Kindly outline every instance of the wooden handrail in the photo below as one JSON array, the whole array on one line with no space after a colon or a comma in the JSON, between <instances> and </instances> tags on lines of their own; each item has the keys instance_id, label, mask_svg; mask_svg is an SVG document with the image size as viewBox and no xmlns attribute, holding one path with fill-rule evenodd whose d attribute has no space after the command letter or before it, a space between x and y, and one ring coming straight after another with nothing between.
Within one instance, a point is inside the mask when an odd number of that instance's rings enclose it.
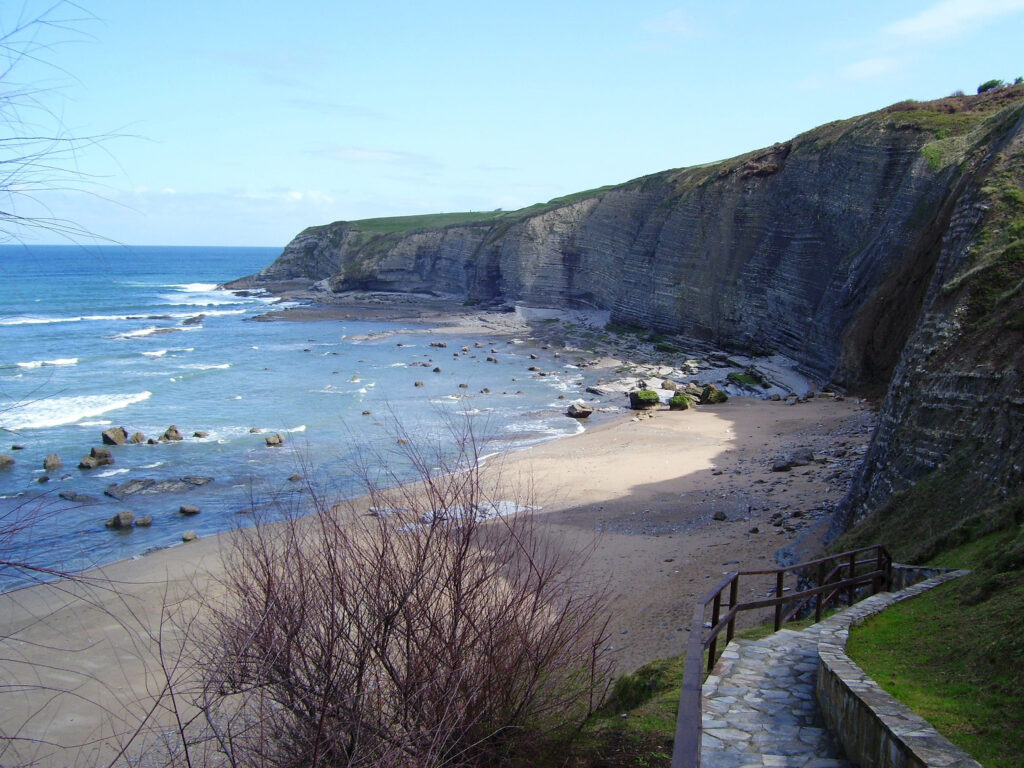
<instances>
[{"instance_id":1,"label":"wooden handrail","mask_svg":"<svg viewBox=\"0 0 1024 768\"><path fill-rule=\"evenodd\" d=\"M671 768L699 768L701 745L701 690L703 682L704 656L707 651L707 672L711 671L715 663L718 637L724 629L727 643L733 638L737 613L746 610L775 607L774 626L776 630L808 607L811 600L815 598L815 621L820 621L824 609L845 594L848 603L855 602L858 588L871 584L872 595L892 585L892 558L883 546L875 545L777 569L728 572L695 606L688 640ZM774 596L743 602L738 601L740 578L752 576L775 576ZM803 572L806 579L812 568L816 570L817 582L814 586L785 595L784 577L791 572ZM709 604L712 611L710 623L705 617ZM723 594L728 587L728 602L723 602ZM858 568L869 567L858 575ZM783 610L787 604L793 604L789 610Z\"/></svg>"}]
</instances>

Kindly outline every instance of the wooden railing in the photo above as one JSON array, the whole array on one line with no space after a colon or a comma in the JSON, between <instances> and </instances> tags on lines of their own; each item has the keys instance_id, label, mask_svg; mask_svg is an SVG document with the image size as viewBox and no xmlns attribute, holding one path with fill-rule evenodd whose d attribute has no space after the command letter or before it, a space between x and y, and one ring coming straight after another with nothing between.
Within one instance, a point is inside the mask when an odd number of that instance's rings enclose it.
<instances>
[{"instance_id":1,"label":"wooden railing","mask_svg":"<svg viewBox=\"0 0 1024 768\"><path fill-rule=\"evenodd\" d=\"M701 692L705 669L705 651L707 655L706 669L709 673L715 664L719 634L725 629L727 643L734 637L736 615L741 611L774 607L774 625L776 632L785 623L813 609L816 622L821 620L823 611L833 604L857 602L858 591L870 586L871 594L890 589L892 581L892 559L884 547L876 545L778 569L729 572L695 607L688 641L671 768L699 768L701 739ZM738 601L741 578L775 576L774 596L743 602ZM796 589L785 585L787 574L797 579ZM722 598L728 592L727 602Z\"/></svg>"}]
</instances>

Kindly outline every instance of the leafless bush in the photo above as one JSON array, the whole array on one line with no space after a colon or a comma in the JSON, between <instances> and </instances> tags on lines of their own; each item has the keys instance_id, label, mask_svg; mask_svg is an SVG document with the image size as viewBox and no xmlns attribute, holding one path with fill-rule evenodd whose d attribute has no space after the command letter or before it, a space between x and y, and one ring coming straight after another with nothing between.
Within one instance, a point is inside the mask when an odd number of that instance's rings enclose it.
<instances>
[{"instance_id":1,"label":"leafless bush","mask_svg":"<svg viewBox=\"0 0 1024 768\"><path fill-rule=\"evenodd\" d=\"M369 456L360 467L370 509L317 503L314 515L237 532L227 555L223 592L199 652L208 680L203 708L216 739L231 764L287 766L441 766L496 765L550 748L571 736L608 690L609 668L603 649L608 640L600 590L583 589L576 578L585 553L546 545L529 504L509 489L498 466L479 467L478 446L467 431L458 455L446 459L433 449L425 450L397 429L398 455ZM398 479L390 468L400 461L411 464L419 482L388 489Z\"/></svg>"}]
</instances>

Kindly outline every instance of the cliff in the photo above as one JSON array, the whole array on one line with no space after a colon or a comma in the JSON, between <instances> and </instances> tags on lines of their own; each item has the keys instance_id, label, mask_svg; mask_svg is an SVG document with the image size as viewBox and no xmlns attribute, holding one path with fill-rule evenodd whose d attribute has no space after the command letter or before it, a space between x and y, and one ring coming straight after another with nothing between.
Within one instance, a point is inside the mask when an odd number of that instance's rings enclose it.
<instances>
[{"instance_id":1,"label":"cliff","mask_svg":"<svg viewBox=\"0 0 1024 768\"><path fill-rule=\"evenodd\" d=\"M904 102L872 114L822 126L782 144L719 163L669 171L516 211L338 222L300 232L276 262L238 286L302 278L318 281L329 290L365 289L456 294L473 301L610 309L612 322L687 335L736 351L786 354L814 379L842 388L881 391L888 386L879 429L855 489L840 515L841 528L864 518L900 492L968 451L978 484L1011 496L1020 485L1022 447L1020 261L1024 197L1021 174L1023 86L1012 86L977 96L950 97L932 102Z\"/></svg>"}]
</instances>

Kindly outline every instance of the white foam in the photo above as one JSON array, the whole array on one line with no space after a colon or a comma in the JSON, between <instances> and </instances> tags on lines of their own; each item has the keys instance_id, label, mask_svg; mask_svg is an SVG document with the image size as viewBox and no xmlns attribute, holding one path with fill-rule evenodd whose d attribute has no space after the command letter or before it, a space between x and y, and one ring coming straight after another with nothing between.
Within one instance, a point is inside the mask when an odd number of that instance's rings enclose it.
<instances>
[{"instance_id":1,"label":"white foam","mask_svg":"<svg viewBox=\"0 0 1024 768\"><path fill-rule=\"evenodd\" d=\"M161 357L167 354L168 350L166 349L160 349L162 350L146 351L142 352L143 355L148 357L155 358Z\"/></svg>"},{"instance_id":2,"label":"white foam","mask_svg":"<svg viewBox=\"0 0 1024 768\"><path fill-rule=\"evenodd\" d=\"M197 370L225 370L231 367L231 363L226 363L222 364L188 364L181 366L182 369Z\"/></svg>"},{"instance_id":3,"label":"white foam","mask_svg":"<svg viewBox=\"0 0 1024 768\"><path fill-rule=\"evenodd\" d=\"M27 362L18 362L17 366L26 369L33 369L45 366L72 366L78 364L78 358L58 358L60 359L31 361Z\"/></svg>"},{"instance_id":4,"label":"white foam","mask_svg":"<svg viewBox=\"0 0 1024 768\"><path fill-rule=\"evenodd\" d=\"M10 430L43 428L75 423L87 419L146 400L152 395L150 391L135 393L44 398L26 403L7 403L0 407L2 426Z\"/></svg>"},{"instance_id":5,"label":"white foam","mask_svg":"<svg viewBox=\"0 0 1024 768\"><path fill-rule=\"evenodd\" d=\"M108 470L97 474L95 477L104 478L127 473L129 472L129 469L123 468Z\"/></svg>"},{"instance_id":6,"label":"white foam","mask_svg":"<svg viewBox=\"0 0 1024 768\"><path fill-rule=\"evenodd\" d=\"M151 326L149 327L135 330L114 335L112 338L119 339L130 339L147 337L155 334L173 332L180 330L176 328Z\"/></svg>"},{"instance_id":7,"label":"white foam","mask_svg":"<svg viewBox=\"0 0 1024 768\"><path fill-rule=\"evenodd\" d=\"M217 290L217 283L187 283L185 284L169 284L165 287L176 289L185 292L193 293L206 292L212 292Z\"/></svg>"}]
</instances>

